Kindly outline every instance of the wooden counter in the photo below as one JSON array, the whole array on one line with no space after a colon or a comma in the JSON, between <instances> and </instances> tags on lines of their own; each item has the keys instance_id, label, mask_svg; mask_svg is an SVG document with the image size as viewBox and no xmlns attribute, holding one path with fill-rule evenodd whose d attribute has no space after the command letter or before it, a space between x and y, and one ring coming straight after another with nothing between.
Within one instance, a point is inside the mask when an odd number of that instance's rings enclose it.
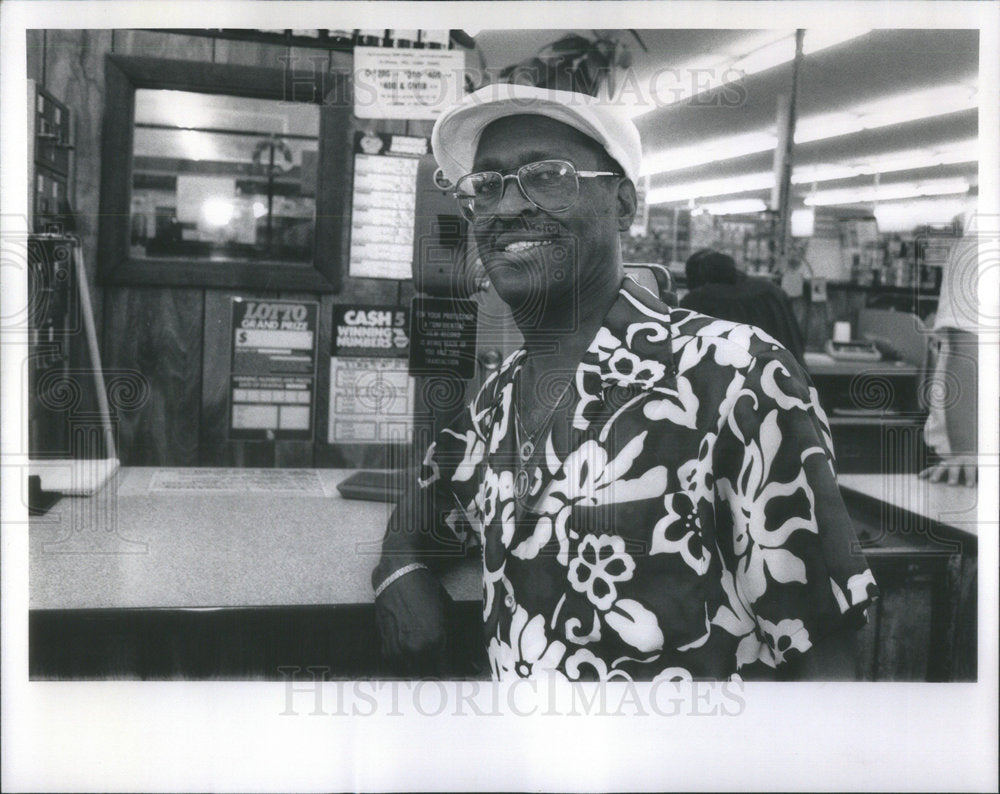
<instances>
[{"instance_id":1,"label":"wooden counter","mask_svg":"<svg viewBox=\"0 0 1000 794\"><path fill-rule=\"evenodd\" d=\"M869 625L862 631L862 677L873 680L938 681L973 681L977 679L978 589L978 559L977 488L931 483L912 474L841 474L837 479L866 556L883 595L869 614Z\"/></svg>"}]
</instances>

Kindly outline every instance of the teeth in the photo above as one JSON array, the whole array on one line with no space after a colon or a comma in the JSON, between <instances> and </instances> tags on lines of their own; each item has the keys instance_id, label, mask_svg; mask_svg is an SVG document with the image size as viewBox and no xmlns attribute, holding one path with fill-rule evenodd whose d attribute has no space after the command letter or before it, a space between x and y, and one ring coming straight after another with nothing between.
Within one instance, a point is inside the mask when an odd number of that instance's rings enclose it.
<instances>
[{"instance_id":1,"label":"teeth","mask_svg":"<svg viewBox=\"0 0 1000 794\"><path fill-rule=\"evenodd\" d=\"M521 252L533 248L551 244L551 241L517 241L506 246L504 250L507 252Z\"/></svg>"}]
</instances>

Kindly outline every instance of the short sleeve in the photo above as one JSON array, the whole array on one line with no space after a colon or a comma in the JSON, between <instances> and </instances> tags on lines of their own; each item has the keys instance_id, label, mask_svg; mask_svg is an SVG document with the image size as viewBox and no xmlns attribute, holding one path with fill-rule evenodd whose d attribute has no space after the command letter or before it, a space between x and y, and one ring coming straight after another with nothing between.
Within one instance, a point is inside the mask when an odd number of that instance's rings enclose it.
<instances>
[{"instance_id":1,"label":"short sleeve","mask_svg":"<svg viewBox=\"0 0 1000 794\"><path fill-rule=\"evenodd\" d=\"M956 240L952 245L942 270L940 287L934 329L952 328L977 334L981 329L978 317L979 257L980 237L974 225L976 216L968 212L963 219L964 236ZM995 249L995 239L987 237L990 245Z\"/></svg>"},{"instance_id":2,"label":"short sleeve","mask_svg":"<svg viewBox=\"0 0 1000 794\"><path fill-rule=\"evenodd\" d=\"M723 422L714 451L716 516L719 546L726 566L733 574L737 595L754 619L758 635L774 658L762 660L777 667L807 650L822 637L848 624L863 625L866 609L879 594L862 552L836 481L831 433L813 386L787 350L775 350L756 356L730 389L723 407Z\"/></svg>"}]
</instances>

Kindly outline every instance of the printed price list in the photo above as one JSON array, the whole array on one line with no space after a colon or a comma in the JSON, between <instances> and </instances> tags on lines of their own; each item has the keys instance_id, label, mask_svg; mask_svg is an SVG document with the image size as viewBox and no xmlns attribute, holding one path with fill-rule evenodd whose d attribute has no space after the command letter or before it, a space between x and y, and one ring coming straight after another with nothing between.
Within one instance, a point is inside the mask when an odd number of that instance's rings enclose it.
<instances>
[{"instance_id":1,"label":"printed price list","mask_svg":"<svg viewBox=\"0 0 1000 794\"><path fill-rule=\"evenodd\" d=\"M355 157L355 180L352 213L350 275L356 277L406 279L411 278L416 204L418 159L414 157L387 156L358 153Z\"/></svg>"}]
</instances>

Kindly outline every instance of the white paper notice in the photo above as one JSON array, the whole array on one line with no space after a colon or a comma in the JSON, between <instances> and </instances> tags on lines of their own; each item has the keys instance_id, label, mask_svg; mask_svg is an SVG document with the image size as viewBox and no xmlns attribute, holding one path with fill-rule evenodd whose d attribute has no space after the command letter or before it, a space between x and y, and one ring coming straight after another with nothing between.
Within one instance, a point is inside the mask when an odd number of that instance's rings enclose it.
<instances>
[{"instance_id":1,"label":"white paper notice","mask_svg":"<svg viewBox=\"0 0 1000 794\"><path fill-rule=\"evenodd\" d=\"M374 47L354 47L355 80L355 114L358 118L373 119L397 119L434 120L448 107L458 103L462 95L465 63L464 51L401 49L393 49Z\"/></svg>"},{"instance_id":2,"label":"white paper notice","mask_svg":"<svg viewBox=\"0 0 1000 794\"><path fill-rule=\"evenodd\" d=\"M313 470L286 469L166 468L154 471L148 485L148 492L175 492L179 493L202 492L280 493L284 495L324 496L325 492L317 472Z\"/></svg>"},{"instance_id":3,"label":"white paper notice","mask_svg":"<svg viewBox=\"0 0 1000 794\"><path fill-rule=\"evenodd\" d=\"M366 278L411 279L415 228L415 214L419 157L427 152L430 143L425 138L357 133L355 143L351 244L349 276Z\"/></svg>"},{"instance_id":4,"label":"white paper notice","mask_svg":"<svg viewBox=\"0 0 1000 794\"><path fill-rule=\"evenodd\" d=\"M332 357L328 443L383 443L390 442L409 443L412 439L413 427L414 379L409 376L407 361L400 358Z\"/></svg>"}]
</instances>

